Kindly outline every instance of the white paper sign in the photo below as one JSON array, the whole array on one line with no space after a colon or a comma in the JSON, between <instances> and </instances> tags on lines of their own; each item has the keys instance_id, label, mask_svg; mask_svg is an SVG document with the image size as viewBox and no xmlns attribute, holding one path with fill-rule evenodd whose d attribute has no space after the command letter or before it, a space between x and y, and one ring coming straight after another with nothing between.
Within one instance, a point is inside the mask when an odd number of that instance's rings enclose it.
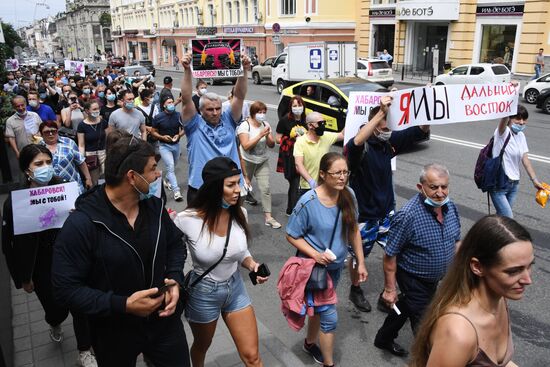
<instances>
[{"instance_id":1,"label":"white paper sign","mask_svg":"<svg viewBox=\"0 0 550 367\"><path fill-rule=\"evenodd\" d=\"M368 122L368 117L370 112L373 107L380 105L380 99L388 93L366 92L351 92L349 96L349 101L344 132L344 145L352 138L356 135L362 125Z\"/></svg>"},{"instance_id":2,"label":"white paper sign","mask_svg":"<svg viewBox=\"0 0 550 367\"><path fill-rule=\"evenodd\" d=\"M65 65L64 66L65 70L68 70L70 75L74 75L77 71L81 76L84 76L85 72L84 62L70 60L66 60L64 61Z\"/></svg>"},{"instance_id":3,"label":"white paper sign","mask_svg":"<svg viewBox=\"0 0 550 367\"><path fill-rule=\"evenodd\" d=\"M13 212L14 234L17 235L38 232L54 228L61 228L74 206L76 200L79 195L79 188L77 182L72 182L56 185L18 190L11 193Z\"/></svg>"},{"instance_id":4,"label":"white paper sign","mask_svg":"<svg viewBox=\"0 0 550 367\"><path fill-rule=\"evenodd\" d=\"M390 107L387 119L388 128L395 131L421 125L433 125L496 119L516 114L518 104L519 90L511 84L501 83L497 84L480 84L422 87L392 92L393 101Z\"/></svg>"}]
</instances>

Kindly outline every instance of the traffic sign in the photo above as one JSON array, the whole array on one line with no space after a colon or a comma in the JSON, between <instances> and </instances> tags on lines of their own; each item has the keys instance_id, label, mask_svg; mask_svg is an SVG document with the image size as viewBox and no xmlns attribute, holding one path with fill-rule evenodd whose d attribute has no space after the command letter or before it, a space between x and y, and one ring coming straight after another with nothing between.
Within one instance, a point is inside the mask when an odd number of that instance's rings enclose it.
<instances>
[{"instance_id":1,"label":"traffic sign","mask_svg":"<svg viewBox=\"0 0 550 367\"><path fill-rule=\"evenodd\" d=\"M277 35L273 35L272 38L272 43L275 45L277 45L281 43L281 36Z\"/></svg>"},{"instance_id":2,"label":"traffic sign","mask_svg":"<svg viewBox=\"0 0 550 367\"><path fill-rule=\"evenodd\" d=\"M281 28L279 23L274 23L272 26L272 28L273 32L278 33L280 32Z\"/></svg>"}]
</instances>

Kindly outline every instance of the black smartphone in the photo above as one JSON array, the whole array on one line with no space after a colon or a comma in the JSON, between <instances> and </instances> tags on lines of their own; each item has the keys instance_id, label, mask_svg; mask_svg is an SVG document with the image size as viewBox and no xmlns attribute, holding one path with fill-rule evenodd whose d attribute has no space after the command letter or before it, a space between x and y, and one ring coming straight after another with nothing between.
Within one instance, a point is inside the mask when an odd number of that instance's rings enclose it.
<instances>
[{"instance_id":1,"label":"black smartphone","mask_svg":"<svg viewBox=\"0 0 550 367\"><path fill-rule=\"evenodd\" d=\"M258 272L253 272L253 271L249 273L249 276L253 285L257 285L257 278L258 276L262 277L266 277L270 275L271 274L269 269L266 264L261 264L258 268Z\"/></svg>"},{"instance_id":2,"label":"black smartphone","mask_svg":"<svg viewBox=\"0 0 550 367\"><path fill-rule=\"evenodd\" d=\"M177 283L173 283L171 284L166 284L160 287L158 287L158 289L157 293L154 294L150 297L152 298L156 298L162 295L168 291L171 287L177 285Z\"/></svg>"}]
</instances>

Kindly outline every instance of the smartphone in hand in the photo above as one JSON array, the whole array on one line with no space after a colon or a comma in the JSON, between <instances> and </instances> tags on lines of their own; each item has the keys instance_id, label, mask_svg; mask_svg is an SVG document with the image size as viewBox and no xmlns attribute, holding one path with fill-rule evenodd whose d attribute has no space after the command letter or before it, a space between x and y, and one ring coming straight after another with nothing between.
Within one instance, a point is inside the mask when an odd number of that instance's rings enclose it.
<instances>
[{"instance_id":1,"label":"smartphone in hand","mask_svg":"<svg viewBox=\"0 0 550 367\"><path fill-rule=\"evenodd\" d=\"M164 284L163 286L159 287L157 293L154 294L150 297L152 298L156 298L161 296L165 294L164 293L168 292L171 287L177 285L177 283L173 283L169 284Z\"/></svg>"},{"instance_id":2,"label":"smartphone in hand","mask_svg":"<svg viewBox=\"0 0 550 367\"><path fill-rule=\"evenodd\" d=\"M270 271L268 267L265 263L262 263L258 268L258 272L253 271L249 273L249 276L253 285L257 285L257 278L258 276L262 277L266 277L270 275Z\"/></svg>"}]
</instances>

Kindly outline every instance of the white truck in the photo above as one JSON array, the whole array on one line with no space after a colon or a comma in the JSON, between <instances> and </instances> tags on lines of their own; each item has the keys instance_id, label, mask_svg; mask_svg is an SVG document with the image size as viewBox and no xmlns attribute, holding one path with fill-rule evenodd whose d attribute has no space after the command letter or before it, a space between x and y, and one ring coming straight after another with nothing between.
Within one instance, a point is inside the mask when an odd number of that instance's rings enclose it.
<instances>
[{"instance_id":1,"label":"white truck","mask_svg":"<svg viewBox=\"0 0 550 367\"><path fill-rule=\"evenodd\" d=\"M357 48L355 42L306 42L302 43L294 43L288 44L283 51L275 60L272 64L272 74L271 78L272 84L277 86L278 93L282 93L282 90L287 86L294 83L306 80L356 76L356 52Z\"/></svg>"}]
</instances>

